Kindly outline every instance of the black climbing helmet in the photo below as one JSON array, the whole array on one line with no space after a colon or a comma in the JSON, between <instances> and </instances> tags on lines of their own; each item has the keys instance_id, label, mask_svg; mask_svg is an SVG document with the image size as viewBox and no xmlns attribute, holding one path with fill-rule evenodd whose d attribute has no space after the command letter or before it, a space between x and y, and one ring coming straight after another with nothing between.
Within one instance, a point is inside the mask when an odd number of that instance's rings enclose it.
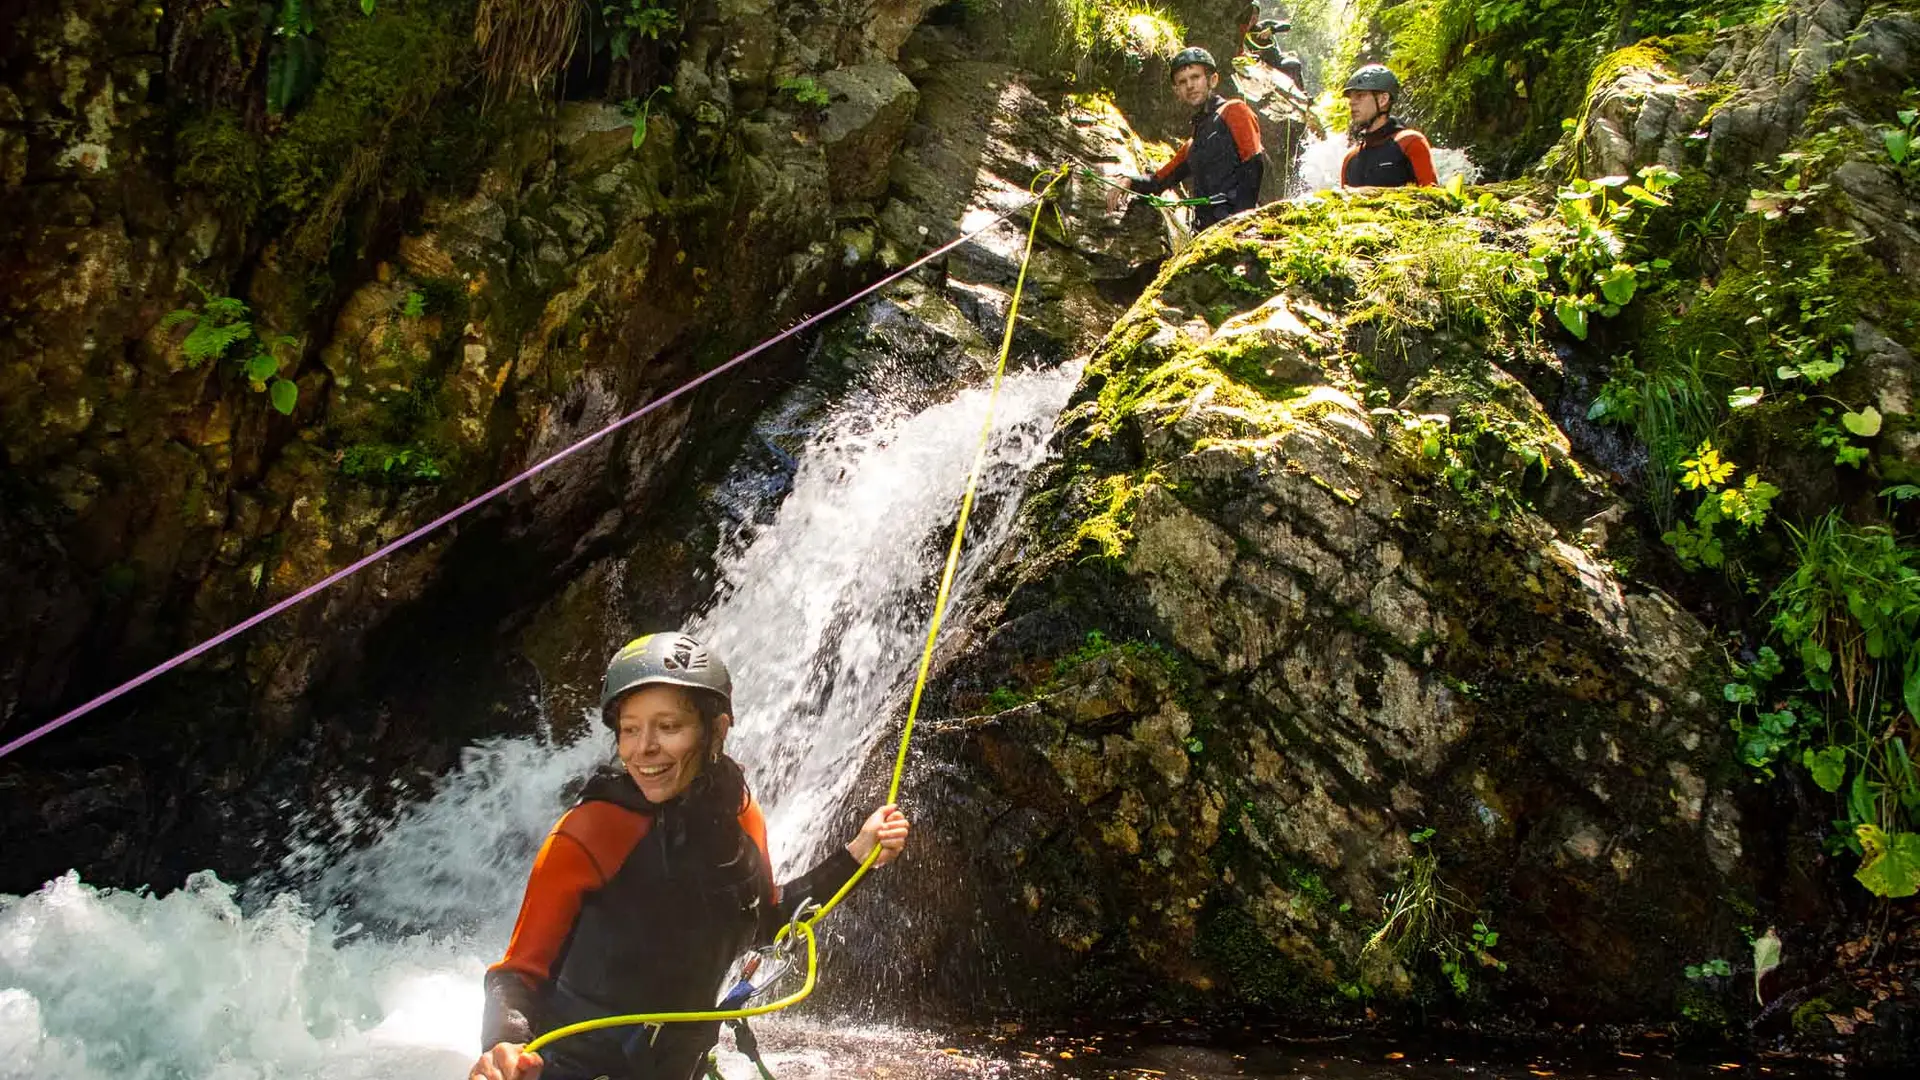
<instances>
[{"instance_id":1,"label":"black climbing helmet","mask_svg":"<svg viewBox=\"0 0 1920 1080\"><path fill-rule=\"evenodd\" d=\"M1342 92L1364 91L1388 93L1397 98L1401 92L1401 85L1399 80L1391 70L1382 64L1367 64L1354 71L1347 81Z\"/></svg>"},{"instance_id":2,"label":"black climbing helmet","mask_svg":"<svg viewBox=\"0 0 1920 1080\"><path fill-rule=\"evenodd\" d=\"M695 639L683 633L670 632L644 636L629 642L611 660L606 671L600 702L602 723L609 728L618 730L613 706L626 694L645 685L662 684L685 687L707 697L722 712L731 712L731 680L726 666L712 651Z\"/></svg>"},{"instance_id":3,"label":"black climbing helmet","mask_svg":"<svg viewBox=\"0 0 1920 1080\"><path fill-rule=\"evenodd\" d=\"M1195 46L1189 46L1176 53L1170 63L1170 74L1175 75L1184 68L1195 65L1202 65L1211 73L1217 72L1218 68L1213 56L1208 50Z\"/></svg>"}]
</instances>

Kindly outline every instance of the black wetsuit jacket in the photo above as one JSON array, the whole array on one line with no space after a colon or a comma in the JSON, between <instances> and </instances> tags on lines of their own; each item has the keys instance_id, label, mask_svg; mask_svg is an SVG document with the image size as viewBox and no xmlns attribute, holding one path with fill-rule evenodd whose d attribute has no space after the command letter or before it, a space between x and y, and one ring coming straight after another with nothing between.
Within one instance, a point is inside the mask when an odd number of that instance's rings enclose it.
<instances>
[{"instance_id":1,"label":"black wetsuit jacket","mask_svg":"<svg viewBox=\"0 0 1920 1080\"><path fill-rule=\"evenodd\" d=\"M1197 198L1224 196L1223 202L1195 207L1194 224L1196 231L1257 205L1264 164L1257 117L1244 101L1214 95L1201 105L1192 118L1192 136L1171 161L1150 178L1134 178L1128 183L1132 190L1155 195L1184 180Z\"/></svg>"},{"instance_id":2,"label":"black wetsuit jacket","mask_svg":"<svg viewBox=\"0 0 1920 1080\"><path fill-rule=\"evenodd\" d=\"M542 849L507 959L489 970L482 1047L517 1041L574 1022L615 1014L712 1009L727 969L739 954L771 939L804 899L825 900L851 877L858 865L844 849L775 894L764 848L764 824L743 783L697 777L693 791L661 805L650 804L622 769L610 768L596 774ZM562 1039L544 1050L542 1080L686 1080L699 1069L718 1036L718 1022L616 1028ZM542 886L542 867L555 845L565 848L554 864L585 850L601 884L578 890ZM531 938L558 930L541 928L533 904L569 905L577 901L578 911L551 961Z\"/></svg>"}]
</instances>

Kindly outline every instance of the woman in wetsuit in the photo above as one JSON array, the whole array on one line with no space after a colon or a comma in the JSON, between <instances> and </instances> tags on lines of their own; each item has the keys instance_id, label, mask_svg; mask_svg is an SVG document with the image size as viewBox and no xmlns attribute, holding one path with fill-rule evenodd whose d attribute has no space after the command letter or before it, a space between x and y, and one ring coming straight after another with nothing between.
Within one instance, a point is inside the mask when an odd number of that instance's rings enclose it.
<instances>
[{"instance_id":1,"label":"woman in wetsuit","mask_svg":"<svg viewBox=\"0 0 1920 1080\"><path fill-rule=\"evenodd\" d=\"M487 972L482 1046L488 1048L469 1072L470 1080L685 1080L697 1073L718 1036L718 1022L621 1027L561 1039L535 1055L522 1050L533 1035L582 1020L615 1014L712 1009L727 968L738 955L769 940L807 898L822 902L841 887L877 847L877 866L892 860L904 846L910 824L894 805L871 814L855 839L801 878L774 888L764 820L738 764L722 751L731 718L731 681L720 659L687 634L667 633L638 638L619 651L608 667L601 700L602 720L616 735L617 761L598 771L548 836L534 862L518 921L504 958Z\"/></svg>"}]
</instances>

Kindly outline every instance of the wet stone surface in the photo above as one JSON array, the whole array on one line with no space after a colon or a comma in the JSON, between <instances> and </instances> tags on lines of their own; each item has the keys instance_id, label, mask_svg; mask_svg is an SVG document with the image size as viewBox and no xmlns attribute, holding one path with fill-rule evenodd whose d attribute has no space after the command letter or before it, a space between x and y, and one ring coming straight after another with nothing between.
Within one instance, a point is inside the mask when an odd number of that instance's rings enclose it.
<instances>
[{"instance_id":1,"label":"wet stone surface","mask_svg":"<svg viewBox=\"0 0 1920 1080\"><path fill-rule=\"evenodd\" d=\"M1824 1070L1798 1063L1705 1054L1677 1055L1664 1033L1645 1034L1611 1048L1556 1049L1546 1043L1409 1045L1366 1034L1300 1036L1256 1027L1225 1034L1174 1021L1100 1031L1089 1028L1038 1030L1012 1024L959 1034L886 1027L849 1027L809 1020L756 1023L764 1062L780 1080L825 1080L829 1077L922 1078L929 1080L986 1077L1020 1080L1045 1077L1108 1080L1251 1078L1258 1080L1700 1080L1709 1077L1787 1078L1831 1075ZM732 1050L731 1036L723 1040L720 1065L727 1076L753 1076L751 1064Z\"/></svg>"}]
</instances>

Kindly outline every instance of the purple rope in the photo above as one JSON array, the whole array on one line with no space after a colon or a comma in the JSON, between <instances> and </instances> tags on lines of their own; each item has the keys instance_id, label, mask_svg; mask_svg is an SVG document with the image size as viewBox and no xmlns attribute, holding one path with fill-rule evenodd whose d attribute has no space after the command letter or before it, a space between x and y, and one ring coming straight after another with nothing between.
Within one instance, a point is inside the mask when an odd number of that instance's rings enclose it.
<instances>
[{"instance_id":1,"label":"purple rope","mask_svg":"<svg viewBox=\"0 0 1920 1080\"><path fill-rule=\"evenodd\" d=\"M488 502L583 449L779 343L844 310L864 298L1002 223L1026 204L1004 212L980 228L964 234L925 255L895 273L855 293L835 305L779 333L636 410L612 422L448 512L239 623L0 747L1 758L89 713L298 604Z\"/></svg>"}]
</instances>

